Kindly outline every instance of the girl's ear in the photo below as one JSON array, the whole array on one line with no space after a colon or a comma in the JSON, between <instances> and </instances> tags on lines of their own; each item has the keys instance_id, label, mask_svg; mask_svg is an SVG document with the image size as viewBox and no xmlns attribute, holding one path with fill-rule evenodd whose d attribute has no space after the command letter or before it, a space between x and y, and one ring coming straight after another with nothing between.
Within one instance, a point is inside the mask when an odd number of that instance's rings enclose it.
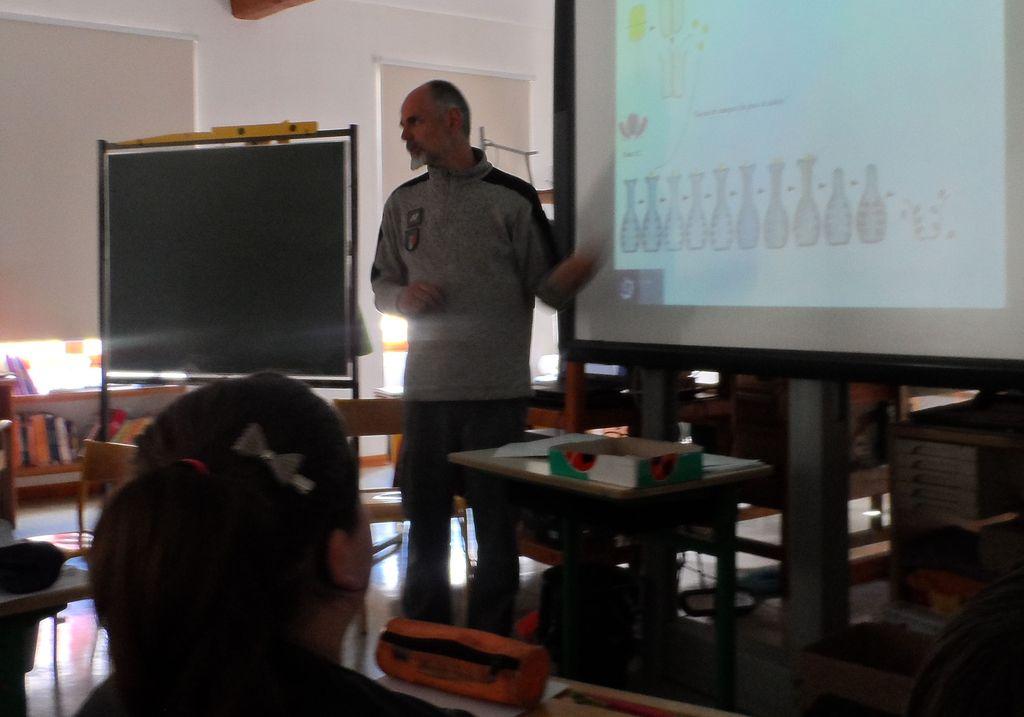
<instances>
[{"instance_id":1,"label":"girl's ear","mask_svg":"<svg viewBox=\"0 0 1024 717\"><path fill-rule=\"evenodd\" d=\"M347 592L362 592L367 588L371 563L369 530L364 520L360 520L351 533L339 528L333 530L329 534L326 553L327 573L334 586Z\"/></svg>"}]
</instances>

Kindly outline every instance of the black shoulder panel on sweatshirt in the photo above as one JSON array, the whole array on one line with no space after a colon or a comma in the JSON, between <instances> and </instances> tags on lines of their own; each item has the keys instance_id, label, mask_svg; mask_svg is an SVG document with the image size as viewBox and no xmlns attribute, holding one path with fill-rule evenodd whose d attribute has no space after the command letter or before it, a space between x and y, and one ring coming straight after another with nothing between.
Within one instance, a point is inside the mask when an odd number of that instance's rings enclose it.
<instances>
[{"instance_id":1,"label":"black shoulder panel on sweatshirt","mask_svg":"<svg viewBox=\"0 0 1024 717\"><path fill-rule=\"evenodd\" d=\"M425 181L429 179L429 172L423 172L423 173L405 182L396 188L396 192L399 189L403 189L417 184Z\"/></svg>"},{"instance_id":2,"label":"black shoulder panel on sweatshirt","mask_svg":"<svg viewBox=\"0 0 1024 717\"><path fill-rule=\"evenodd\" d=\"M533 220L538 226L552 266L556 264L561 258L556 246L550 224L540 202L535 188L527 182L521 179L496 168L492 168L488 173L481 177L481 181L487 182L503 187L520 195L530 203Z\"/></svg>"}]
</instances>

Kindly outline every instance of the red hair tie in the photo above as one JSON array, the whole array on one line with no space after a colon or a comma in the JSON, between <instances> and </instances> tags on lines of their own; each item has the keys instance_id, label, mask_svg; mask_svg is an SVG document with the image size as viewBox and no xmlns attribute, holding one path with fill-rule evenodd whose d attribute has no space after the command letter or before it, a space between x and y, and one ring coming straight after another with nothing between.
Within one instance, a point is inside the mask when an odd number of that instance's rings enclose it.
<instances>
[{"instance_id":1,"label":"red hair tie","mask_svg":"<svg viewBox=\"0 0 1024 717\"><path fill-rule=\"evenodd\" d=\"M202 475L209 475L210 473L209 469L205 463L197 459L190 458L179 459L179 462L189 465L198 473Z\"/></svg>"}]
</instances>

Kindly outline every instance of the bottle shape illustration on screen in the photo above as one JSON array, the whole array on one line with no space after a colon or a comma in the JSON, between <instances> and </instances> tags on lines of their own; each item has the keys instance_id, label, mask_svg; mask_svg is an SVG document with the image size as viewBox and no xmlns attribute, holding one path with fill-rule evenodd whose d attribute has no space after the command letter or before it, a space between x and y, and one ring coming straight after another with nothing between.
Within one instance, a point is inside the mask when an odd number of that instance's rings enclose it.
<instances>
[{"instance_id":1,"label":"bottle shape illustration on screen","mask_svg":"<svg viewBox=\"0 0 1024 717\"><path fill-rule=\"evenodd\" d=\"M657 208L658 200L657 190L660 177L656 175L652 175L645 178L647 190L647 202L640 233L640 243L644 250L649 252L658 251L664 233L663 224Z\"/></svg>"},{"instance_id":2,"label":"bottle shape illustration on screen","mask_svg":"<svg viewBox=\"0 0 1024 717\"><path fill-rule=\"evenodd\" d=\"M658 0L659 6L659 30L662 36L666 39L671 39L682 30L685 22L685 0Z\"/></svg>"},{"instance_id":3,"label":"bottle shape illustration on screen","mask_svg":"<svg viewBox=\"0 0 1024 717\"><path fill-rule=\"evenodd\" d=\"M691 186L691 202L684 231L685 242L688 249L703 249L708 241L708 228L703 209L702 192L701 188L703 173L698 171L690 174Z\"/></svg>"},{"instance_id":4,"label":"bottle shape illustration on screen","mask_svg":"<svg viewBox=\"0 0 1024 717\"><path fill-rule=\"evenodd\" d=\"M742 188L741 193L741 202L736 224L737 243L740 248L747 249L756 247L760 233L760 218L753 197L753 175L756 164L745 164L740 166Z\"/></svg>"},{"instance_id":5,"label":"bottle shape illustration on screen","mask_svg":"<svg viewBox=\"0 0 1024 717\"><path fill-rule=\"evenodd\" d=\"M661 73L661 98L666 99L676 99L684 97L685 89L688 55L686 50L672 46L667 50L659 55L659 62Z\"/></svg>"},{"instance_id":6,"label":"bottle shape illustration on screen","mask_svg":"<svg viewBox=\"0 0 1024 717\"><path fill-rule=\"evenodd\" d=\"M800 246L810 246L818 243L820 232L820 214L814 197L813 176L813 171L815 159L812 155L796 160L801 172L801 194L794 217L793 233L796 244Z\"/></svg>"},{"instance_id":7,"label":"bottle shape illustration on screen","mask_svg":"<svg viewBox=\"0 0 1024 717\"><path fill-rule=\"evenodd\" d=\"M845 194L844 172L841 168L837 168L833 171L832 186L832 194L827 204L824 219L824 234L826 243L832 245L841 245L849 243L852 235L852 214L849 202Z\"/></svg>"},{"instance_id":8,"label":"bottle shape illustration on screen","mask_svg":"<svg viewBox=\"0 0 1024 717\"><path fill-rule=\"evenodd\" d=\"M679 186L680 176L677 172L668 177L669 191L668 209L663 227L664 236L662 244L668 251L677 251L681 249L684 241L683 230L683 222L679 206Z\"/></svg>"},{"instance_id":9,"label":"bottle shape illustration on screen","mask_svg":"<svg viewBox=\"0 0 1024 717\"><path fill-rule=\"evenodd\" d=\"M769 165L770 179L770 201L765 215L764 230L764 238L765 246L769 248L782 248L787 244L789 230L787 213L782 200L783 171L786 164L781 160L775 160Z\"/></svg>"},{"instance_id":10,"label":"bottle shape illustration on screen","mask_svg":"<svg viewBox=\"0 0 1024 717\"><path fill-rule=\"evenodd\" d=\"M734 240L734 227L728 203L727 184L729 169L724 167L720 167L714 170L716 185L716 202L712 215L711 228L713 248L717 250L725 250L732 247Z\"/></svg>"},{"instance_id":11,"label":"bottle shape illustration on screen","mask_svg":"<svg viewBox=\"0 0 1024 717\"><path fill-rule=\"evenodd\" d=\"M866 169L866 184L858 206L856 217L857 234L861 242L868 243L877 243L883 241L886 235L887 219L886 207L879 190L877 168L876 164L869 164Z\"/></svg>"},{"instance_id":12,"label":"bottle shape illustration on screen","mask_svg":"<svg viewBox=\"0 0 1024 717\"><path fill-rule=\"evenodd\" d=\"M639 239L640 225L635 206L635 200L636 178L624 180L626 191L626 211L620 227L620 247L623 252L629 253L637 251Z\"/></svg>"},{"instance_id":13,"label":"bottle shape illustration on screen","mask_svg":"<svg viewBox=\"0 0 1024 717\"><path fill-rule=\"evenodd\" d=\"M663 98L681 98L683 94L686 68L686 51L680 48L676 42L676 37L684 29L686 10L686 0L658 0L658 28L662 37L670 43L666 52L660 56L661 68L661 93Z\"/></svg>"}]
</instances>

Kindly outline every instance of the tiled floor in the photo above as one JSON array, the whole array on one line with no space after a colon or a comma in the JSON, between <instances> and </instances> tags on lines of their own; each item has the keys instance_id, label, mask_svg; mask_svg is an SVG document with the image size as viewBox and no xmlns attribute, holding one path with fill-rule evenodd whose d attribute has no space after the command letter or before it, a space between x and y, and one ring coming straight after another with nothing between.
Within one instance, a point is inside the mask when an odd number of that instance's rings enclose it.
<instances>
[{"instance_id":1,"label":"tiled floor","mask_svg":"<svg viewBox=\"0 0 1024 717\"><path fill-rule=\"evenodd\" d=\"M92 688L106 677L110 670L105 633L97 633L91 600L71 604L60 616L56 625L56 670L54 666L53 620L45 620L40 624L34 669L26 675L30 716L35 717L60 717L73 714ZM397 614L400 583L406 558L405 550L394 551L374 565L367 601L369 631L365 637L353 628L346 639L343 656L344 663L371 676L379 676L380 672L373 661L374 637L390 617ZM74 500L23 505L19 510L18 536L38 535L71 530L76 526ZM757 636L772 642L780 634L783 611L778 600L767 600L739 624L741 639ZM540 577L546 566L521 557L522 588L519 600L519 613L523 614L539 606ZM696 554L689 553L681 576L680 588L696 587L704 583L714 585L714 559L705 557L698 563ZM465 564L457 525L453 523L452 542L451 579L455 588L456 610L464 610ZM777 516L741 523L741 535L777 541L779 529ZM771 561L740 554L737 565L742 573L772 565ZM369 475L368 486L389 485L390 474L384 469ZM860 515L861 506L851 503L851 526L865 521ZM375 540L385 536L391 526L375 526ZM87 513L87 524L92 524L99 511L94 504ZM665 695L681 697L670 689L665 689ZM471 539L470 550L476 550Z\"/></svg>"}]
</instances>

